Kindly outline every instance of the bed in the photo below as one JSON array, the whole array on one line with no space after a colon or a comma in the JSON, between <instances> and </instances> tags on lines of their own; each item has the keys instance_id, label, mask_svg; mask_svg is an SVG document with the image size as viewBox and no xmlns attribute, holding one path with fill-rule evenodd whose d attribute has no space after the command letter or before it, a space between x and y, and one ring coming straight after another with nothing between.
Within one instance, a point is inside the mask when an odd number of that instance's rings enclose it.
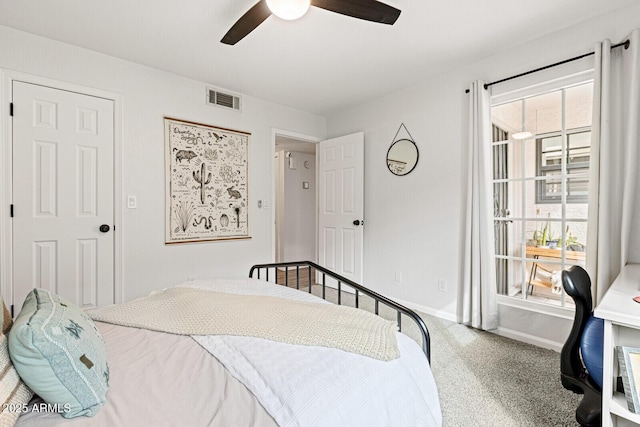
<instances>
[{"instance_id":1,"label":"bed","mask_svg":"<svg viewBox=\"0 0 640 427\"><path fill-rule=\"evenodd\" d=\"M334 426L363 425L440 426L442 421L437 390L429 365L430 337L422 319L414 312L401 305L311 262L260 264L251 268L249 279L239 280L204 279L187 282L166 292L179 291L205 301L204 295L217 298L223 294L232 301L260 301L299 305L303 308L320 310L331 305L325 299L332 295L337 306L349 299L357 309L367 304L375 315L393 313L399 329L408 321L418 333L420 344L400 332L393 331L400 357L384 360L322 345L302 345L251 336L178 334L95 321L108 353L108 391L103 405L90 417L65 418L41 401L35 400L25 407L17 421L17 426L70 426L79 425L102 426L174 425L189 426ZM309 318L294 327L305 329L313 325L315 319ZM152 304L155 300L142 299L141 304ZM107 310L91 316L99 319ZM126 305L116 305L114 309L124 309Z\"/></svg>"}]
</instances>

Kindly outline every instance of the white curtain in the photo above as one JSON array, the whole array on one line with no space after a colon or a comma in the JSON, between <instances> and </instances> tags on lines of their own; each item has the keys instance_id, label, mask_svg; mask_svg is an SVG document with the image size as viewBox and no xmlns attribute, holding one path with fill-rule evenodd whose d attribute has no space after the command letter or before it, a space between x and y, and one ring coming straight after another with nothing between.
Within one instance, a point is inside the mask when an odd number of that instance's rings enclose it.
<instances>
[{"instance_id":1,"label":"white curtain","mask_svg":"<svg viewBox=\"0 0 640 427\"><path fill-rule=\"evenodd\" d=\"M594 110L592 128L592 158L590 166L589 217L587 243L587 269L593 283L594 304L598 303L623 266L630 261L631 235L640 236L638 226L632 226L638 220L636 206L637 194L640 188L638 184L638 146L640 139L640 29L636 29L629 37L629 48L619 47L612 50L610 41L606 40L596 45L595 53Z\"/></svg>"},{"instance_id":2,"label":"white curtain","mask_svg":"<svg viewBox=\"0 0 640 427\"><path fill-rule=\"evenodd\" d=\"M486 330L495 329L498 323L496 296L495 245L494 233L493 204L491 126L491 110L489 94L482 81L475 81L470 87L468 172L466 206L466 215L462 264L462 284L459 289L457 319L459 323Z\"/></svg>"}]
</instances>

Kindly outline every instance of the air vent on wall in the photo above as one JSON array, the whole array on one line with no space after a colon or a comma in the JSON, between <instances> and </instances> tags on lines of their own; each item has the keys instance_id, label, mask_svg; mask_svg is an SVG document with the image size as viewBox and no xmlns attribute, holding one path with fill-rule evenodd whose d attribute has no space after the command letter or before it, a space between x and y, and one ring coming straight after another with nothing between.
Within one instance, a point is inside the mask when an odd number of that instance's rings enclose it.
<instances>
[{"instance_id":1,"label":"air vent on wall","mask_svg":"<svg viewBox=\"0 0 640 427\"><path fill-rule=\"evenodd\" d=\"M232 109L237 111L241 111L241 98L239 95L231 93L227 91L222 91L218 89L207 87L207 104L225 108Z\"/></svg>"}]
</instances>

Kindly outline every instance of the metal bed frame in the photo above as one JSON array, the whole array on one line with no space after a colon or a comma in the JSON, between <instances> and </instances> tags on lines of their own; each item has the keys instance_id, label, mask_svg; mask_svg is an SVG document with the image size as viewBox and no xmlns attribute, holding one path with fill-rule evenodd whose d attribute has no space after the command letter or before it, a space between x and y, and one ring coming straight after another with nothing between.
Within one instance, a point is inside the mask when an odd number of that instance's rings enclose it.
<instances>
[{"instance_id":1,"label":"metal bed frame","mask_svg":"<svg viewBox=\"0 0 640 427\"><path fill-rule=\"evenodd\" d=\"M287 262L281 263L259 264L252 266L248 277L253 278L257 270L257 279L261 279L261 272L266 269L266 276L265 280L269 282L269 272L272 268L274 272L276 282L279 267L284 269L284 274L285 286L290 287L289 280L289 269L294 267L296 272L295 285L296 289L301 290L300 275L300 268L308 268L308 293L312 293L312 281L312 269L317 271L322 274L322 284L316 284L322 286L322 299L326 299L326 277L328 276L337 281L337 304L342 306L342 289L343 285L347 285L355 291L355 307L359 308L359 298L360 294L366 295L374 300L374 310L376 315L379 315L379 304L381 303L397 312L397 322L400 333L402 330L402 314L406 315L416 323L420 332L422 339L422 349L430 364L430 336L427 328L423 320L412 310L375 292L313 262L309 261L300 261L296 262Z\"/></svg>"}]
</instances>

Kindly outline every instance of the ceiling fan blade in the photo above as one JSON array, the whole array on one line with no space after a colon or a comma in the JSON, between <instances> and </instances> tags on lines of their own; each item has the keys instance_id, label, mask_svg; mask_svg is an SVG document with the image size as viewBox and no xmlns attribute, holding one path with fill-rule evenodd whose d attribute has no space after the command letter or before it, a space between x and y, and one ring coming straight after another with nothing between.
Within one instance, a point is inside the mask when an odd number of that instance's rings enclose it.
<instances>
[{"instance_id":1,"label":"ceiling fan blade","mask_svg":"<svg viewBox=\"0 0 640 427\"><path fill-rule=\"evenodd\" d=\"M376 0L311 0L311 5L348 16L369 21L391 25L395 23L401 12L400 10Z\"/></svg>"},{"instance_id":2,"label":"ceiling fan blade","mask_svg":"<svg viewBox=\"0 0 640 427\"><path fill-rule=\"evenodd\" d=\"M272 14L266 3L266 0L261 0L245 13L231 28L224 36L221 40L222 43L230 45L234 45L255 29Z\"/></svg>"}]
</instances>

